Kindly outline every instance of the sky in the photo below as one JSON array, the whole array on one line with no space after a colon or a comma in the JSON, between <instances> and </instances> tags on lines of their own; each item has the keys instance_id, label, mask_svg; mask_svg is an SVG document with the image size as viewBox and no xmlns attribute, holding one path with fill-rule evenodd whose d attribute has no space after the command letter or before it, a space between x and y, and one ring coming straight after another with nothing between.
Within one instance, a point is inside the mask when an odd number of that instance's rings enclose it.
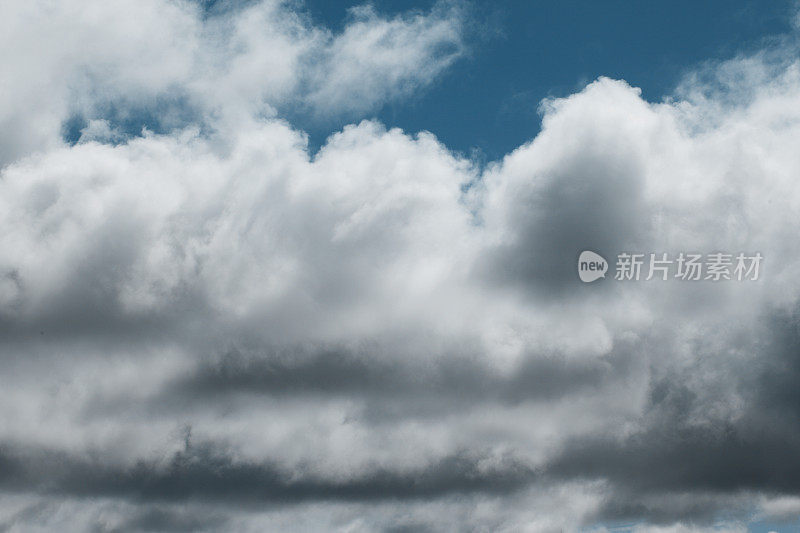
<instances>
[{"instance_id":1,"label":"sky","mask_svg":"<svg viewBox=\"0 0 800 533\"><path fill-rule=\"evenodd\" d=\"M115 2L10 0L0 11L0 326L0 530L81 532L262 531L421 532L477 531L686 533L800 531L800 244L800 59L800 10L791 2L651 2L644 7L626 2L381 2L122 0ZM699 254L705 276L625 276L623 257L662 257L679 269L684 256ZM713 278L714 255L763 259L757 274ZM586 281L580 258L590 250L606 276Z\"/></svg>"},{"instance_id":2,"label":"sky","mask_svg":"<svg viewBox=\"0 0 800 533\"><path fill-rule=\"evenodd\" d=\"M687 70L707 60L721 59L760 48L764 42L791 30L794 1L653 1L649 2L548 0L505 1L474 3L467 7L470 16L464 31L472 43L465 59L452 66L431 88L397 104L389 104L373 114L379 121L411 131L430 130L451 149L492 162L532 138L539 132L538 105L543 98L569 96L601 75L624 80L642 89L644 98L655 102L671 94ZM347 19L348 2L312 1L305 3L314 21L339 30ZM304 130L310 133L315 147L333 131L347 123L346 117L334 122L315 123L306 117L297 117ZM372 3L383 13L430 9L435 2L382 2Z\"/></svg>"}]
</instances>

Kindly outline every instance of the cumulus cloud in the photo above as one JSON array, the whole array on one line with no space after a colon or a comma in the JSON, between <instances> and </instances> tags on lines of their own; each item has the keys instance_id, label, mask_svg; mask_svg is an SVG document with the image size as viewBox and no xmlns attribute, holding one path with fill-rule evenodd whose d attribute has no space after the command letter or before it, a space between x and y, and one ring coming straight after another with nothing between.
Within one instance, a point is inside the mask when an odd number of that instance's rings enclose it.
<instances>
[{"instance_id":1,"label":"cumulus cloud","mask_svg":"<svg viewBox=\"0 0 800 533\"><path fill-rule=\"evenodd\" d=\"M367 5L352 9L350 20L339 34L314 24L294 3L277 0L221 3L205 10L202 3L185 0L126 1L114 4L36 2L11 2L4 6L2 27L3 71L15 74L6 78L0 112L0 166L37 150L57 147L63 136L74 143L90 124L105 121L128 135L139 135L143 129L163 133L193 125L206 128L237 127L238 122L254 115L275 116L276 109L311 110L315 115L357 117L429 84L464 53L462 8L455 4L436 4L430 12L384 17Z\"/></svg>"},{"instance_id":2,"label":"cumulus cloud","mask_svg":"<svg viewBox=\"0 0 800 533\"><path fill-rule=\"evenodd\" d=\"M462 10L455 4L386 19L369 6L355 9L340 34L313 25L293 4L263 1L206 9L196 3L152 1L115 5L14 1L3 8L8 79L0 105L0 341L5 376L0 411L0 523L7 530L145 531L306 529L552 531L635 521L652 531L741 530L753 515L797 519L800 429L797 423L799 219L800 70L792 46L704 67L665 102L650 103L624 81L600 78L572 96L542 102L542 133L483 170L426 132L408 133L365 119L346 126L311 155L305 135L281 117L286 105L355 117L426 86L464 52ZM575 259L584 248L612 257L620 251L759 251L765 257L762 278L753 283L612 282L584 285L575 277Z\"/></svg>"}]
</instances>

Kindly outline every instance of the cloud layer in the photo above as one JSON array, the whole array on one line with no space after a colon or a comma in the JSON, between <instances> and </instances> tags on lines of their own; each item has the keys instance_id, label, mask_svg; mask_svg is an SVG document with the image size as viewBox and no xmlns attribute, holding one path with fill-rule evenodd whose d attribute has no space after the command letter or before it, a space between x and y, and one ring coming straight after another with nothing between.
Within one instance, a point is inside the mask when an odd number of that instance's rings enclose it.
<instances>
[{"instance_id":1,"label":"cloud layer","mask_svg":"<svg viewBox=\"0 0 800 533\"><path fill-rule=\"evenodd\" d=\"M798 519L798 422L800 231L800 69L793 44L703 67L662 103L650 103L624 81L600 78L575 95L542 102L542 131L535 139L485 168L442 145L431 132L411 134L360 118L431 83L465 52L463 7L440 3L430 11L387 18L368 7L355 9L339 34L315 25L292 4L262 1L203 8L195 3L149 0L117 5L11 1L0 19L7 79L0 106L0 342L4 371L0 418L0 527L10 531L256 531L293 529L358 531L567 530L634 522L651 531L692 531L716 525L738 532L753 517ZM759 251L766 259L757 283L578 282L574 261L584 248L612 257L620 251ZM355 119L312 156L305 135L282 118L286 110Z\"/></svg>"}]
</instances>

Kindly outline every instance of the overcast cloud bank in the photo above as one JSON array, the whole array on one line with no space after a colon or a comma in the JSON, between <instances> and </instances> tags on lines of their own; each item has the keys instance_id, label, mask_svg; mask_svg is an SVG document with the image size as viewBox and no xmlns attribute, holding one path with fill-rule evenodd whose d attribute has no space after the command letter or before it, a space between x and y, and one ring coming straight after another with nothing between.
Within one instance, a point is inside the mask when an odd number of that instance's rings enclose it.
<instances>
[{"instance_id":1,"label":"overcast cloud bank","mask_svg":"<svg viewBox=\"0 0 800 533\"><path fill-rule=\"evenodd\" d=\"M146 0L124 4L7 2L0 17L4 90L0 105L0 347L4 371L0 418L0 529L12 531L255 531L295 529L358 531L563 531L623 521L651 531L745 530L747 519L800 519L800 395L800 306L800 65L791 35L775 49L704 66L663 103L650 103L623 80L598 79L573 96L542 102L542 131L535 139L485 168L441 144L431 132L407 133L362 117L431 84L467 52L468 13L457 4L439 4L430 11L387 18L367 7L354 10L340 34L316 26L293 5L263 0L207 9L189 2ZM759 251L765 258L760 281L751 283L578 282L574 260L586 248L612 258L618 251ZM282 118L285 109L354 119L312 156L305 135Z\"/></svg>"}]
</instances>

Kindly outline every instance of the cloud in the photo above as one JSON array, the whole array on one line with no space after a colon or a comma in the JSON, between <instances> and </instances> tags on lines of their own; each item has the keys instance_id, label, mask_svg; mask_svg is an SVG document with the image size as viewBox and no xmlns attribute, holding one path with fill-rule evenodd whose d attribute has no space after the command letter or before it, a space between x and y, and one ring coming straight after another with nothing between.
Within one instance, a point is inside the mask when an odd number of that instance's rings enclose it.
<instances>
[{"instance_id":1,"label":"cloud","mask_svg":"<svg viewBox=\"0 0 800 533\"><path fill-rule=\"evenodd\" d=\"M287 472L267 461L255 464L237 459L211 443L194 443L187 435L184 450L159 463L140 461L130 466L115 466L44 450L5 450L0 458L3 469L0 485L9 490L33 490L48 494L88 497L128 497L145 501L167 502L194 499L229 502L239 506L261 502L290 502L310 500L370 500L431 498L445 495L478 492L502 494L514 491L531 482L534 474L529 468L508 457L475 456L466 452L442 458L418 471L402 472L379 467L354 477L343 479L328 479L313 472Z\"/></svg>"},{"instance_id":2,"label":"cloud","mask_svg":"<svg viewBox=\"0 0 800 533\"><path fill-rule=\"evenodd\" d=\"M542 133L483 170L427 133L410 134L367 119L344 127L311 156L305 135L284 119L286 107L357 117L433 83L464 51L461 6L440 4L428 12L383 17L370 7L356 8L339 34L314 25L290 3L254 2L204 10L198 4L156 1L115 6L11 4L5 37L17 52L2 60L15 75L0 105L0 149L0 340L5 379L0 411L0 484L10 500L0 508L3 527L112 531L197 529L197 515L220 529L261 531L304 524L313 530L570 530L624 520L667 531L698 531L717 525L734 531L755 514L795 518L798 431L796 390L800 263L796 141L800 136L800 72L791 47L704 67L665 102L649 103L625 81L600 78L572 96L542 102ZM758 283L578 282L574 260L586 248L610 258L620 251L760 251L766 260Z\"/></svg>"},{"instance_id":3,"label":"cloud","mask_svg":"<svg viewBox=\"0 0 800 533\"><path fill-rule=\"evenodd\" d=\"M431 11L386 18L367 5L352 9L349 21L338 35L314 24L294 3L275 0L231 3L205 11L199 3L182 0L147 0L143 2L126 1L115 5L61 4L14 2L5 7L2 44L10 53L3 58L3 70L16 73L6 81L0 111L0 165L5 165L27 154L57 147L64 139L74 143L90 122L104 121L128 136L139 136L143 129L164 133L191 126L210 129L233 127L253 114L275 116L276 111L309 110L320 117L343 116L358 118L431 83L464 53L462 11L458 4L436 4Z\"/></svg>"},{"instance_id":4,"label":"cloud","mask_svg":"<svg viewBox=\"0 0 800 533\"><path fill-rule=\"evenodd\" d=\"M486 204L482 213L488 225L497 235L497 247L485 256L487 275L505 283L516 281L522 289L539 295L548 294L561 298L569 288L575 288L573 266L581 250L594 249L609 255L617 250L640 249L647 241L649 221L643 196L648 152L647 135L668 119L651 109L639 96L639 91L617 81L601 78L579 95L548 103L541 134L529 145L518 149L484 176ZM586 117L592 117L592 127L585 128Z\"/></svg>"},{"instance_id":5,"label":"cloud","mask_svg":"<svg viewBox=\"0 0 800 533\"><path fill-rule=\"evenodd\" d=\"M118 530L123 531L148 531L171 532L184 532L216 530L226 526L226 521L224 517L212 515L198 516L194 513L179 513L155 507L146 510L126 521Z\"/></svg>"},{"instance_id":6,"label":"cloud","mask_svg":"<svg viewBox=\"0 0 800 533\"><path fill-rule=\"evenodd\" d=\"M427 85L464 53L462 18L463 7L458 4L438 4L430 14L414 14L383 21L372 6L366 5L350 9L351 20L343 32L333 38L320 67L311 73L309 100L314 111L324 115L332 113L358 113L374 109L378 103L408 95Z\"/></svg>"}]
</instances>

